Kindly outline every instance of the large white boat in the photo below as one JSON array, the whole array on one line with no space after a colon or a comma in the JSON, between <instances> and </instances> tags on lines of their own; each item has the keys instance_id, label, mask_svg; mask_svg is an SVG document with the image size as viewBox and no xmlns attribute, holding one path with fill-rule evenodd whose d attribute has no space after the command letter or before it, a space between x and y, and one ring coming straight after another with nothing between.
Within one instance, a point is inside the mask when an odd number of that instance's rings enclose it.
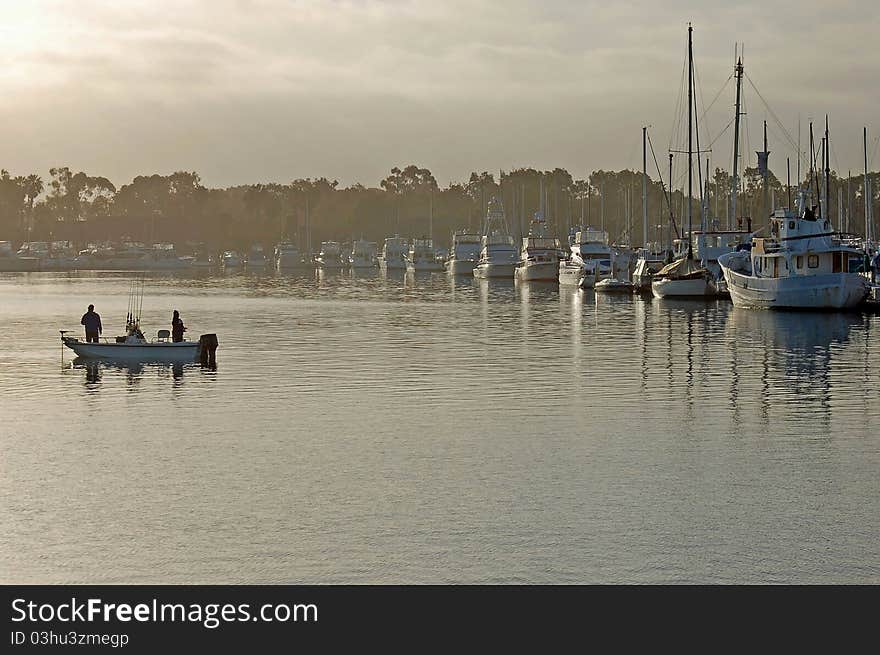
<instances>
[{"instance_id":1,"label":"large white boat","mask_svg":"<svg viewBox=\"0 0 880 655\"><path fill-rule=\"evenodd\" d=\"M337 242L333 241L325 241L321 243L321 249L315 261L319 269L324 270L338 270L348 267L347 256L343 254L341 245Z\"/></svg>"},{"instance_id":2,"label":"large white boat","mask_svg":"<svg viewBox=\"0 0 880 655\"><path fill-rule=\"evenodd\" d=\"M777 209L771 217L770 238L752 238L751 249L721 255L718 261L723 273L733 304L737 307L760 308L838 309L851 308L863 301L869 290L868 281L857 272L864 258L864 252L843 242L839 234L834 232L829 221L802 209L797 214L787 209Z\"/></svg>"},{"instance_id":3,"label":"large white boat","mask_svg":"<svg viewBox=\"0 0 880 655\"><path fill-rule=\"evenodd\" d=\"M516 266L515 273L516 279L523 281L548 281L557 282L559 275L559 255L560 245L558 240L547 235L547 228L543 213L539 211L535 215L531 222L528 236L523 237L520 258Z\"/></svg>"},{"instance_id":4,"label":"large white boat","mask_svg":"<svg viewBox=\"0 0 880 655\"><path fill-rule=\"evenodd\" d=\"M517 250L512 237L507 226L503 207L499 198L493 198L489 204L481 244L480 256L473 272L474 276L478 278L513 278L518 256Z\"/></svg>"},{"instance_id":5,"label":"large white boat","mask_svg":"<svg viewBox=\"0 0 880 655\"><path fill-rule=\"evenodd\" d=\"M382 252L377 259L381 270L406 270L406 258L409 246L404 238L395 235L384 240Z\"/></svg>"},{"instance_id":6,"label":"large white boat","mask_svg":"<svg viewBox=\"0 0 880 655\"><path fill-rule=\"evenodd\" d=\"M690 297L708 297L717 296L719 291L716 277L691 256L685 256L663 267L652 277L651 288L653 296L659 298L675 297L679 298Z\"/></svg>"},{"instance_id":7,"label":"large white boat","mask_svg":"<svg viewBox=\"0 0 880 655\"><path fill-rule=\"evenodd\" d=\"M444 270L444 263L442 259L438 258L434 247L433 240L428 238L414 239L413 240L406 257L406 271L411 272L434 271L440 271Z\"/></svg>"},{"instance_id":8,"label":"large white boat","mask_svg":"<svg viewBox=\"0 0 880 655\"><path fill-rule=\"evenodd\" d=\"M611 275L612 253L607 232L589 227L575 232L574 236L570 238L570 256L559 263L559 284L570 284L588 288L592 288L598 280Z\"/></svg>"},{"instance_id":9,"label":"large white boat","mask_svg":"<svg viewBox=\"0 0 880 655\"><path fill-rule=\"evenodd\" d=\"M275 246L274 251L274 255L275 267L279 270L302 269L314 269L314 261L308 254L301 251L296 244L290 241L283 241Z\"/></svg>"},{"instance_id":10,"label":"large white boat","mask_svg":"<svg viewBox=\"0 0 880 655\"><path fill-rule=\"evenodd\" d=\"M376 243L364 240L355 240L352 245L352 249L348 259L351 269L375 269L377 265L376 256Z\"/></svg>"},{"instance_id":11,"label":"large white boat","mask_svg":"<svg viewBox=\"0 0 880 655\"><path fill-rule=\"evenodd\" d=\"M455 231L452 236L452 246L447 260L445 266L447 272L453 275L460 275L464 274L471 276L479 258L481 246L481 238L479 234L475 234L462 231Z\"/></svg>"}]
</instances>

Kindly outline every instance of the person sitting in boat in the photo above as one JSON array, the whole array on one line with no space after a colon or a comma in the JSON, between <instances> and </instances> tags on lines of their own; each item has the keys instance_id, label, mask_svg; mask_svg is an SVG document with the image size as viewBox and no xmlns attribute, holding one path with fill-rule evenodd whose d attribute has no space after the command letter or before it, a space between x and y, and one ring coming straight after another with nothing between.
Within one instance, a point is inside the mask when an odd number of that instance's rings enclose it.
<instances>
[{"instance_id":1,"label":"person sitting in boat","mask_svg":"<svg viewBox=\"0 0 880 655\"><path fill-rule=\"evenodd\" d=\"M817 208L817 206L814 206L805 208L803 218L806 220L816 220L816 216L815 211Z\"/></svg>"},{"instance_id":2,"label":"person sitting in boat","mask_svg":"<svg viewBox=\"0 0 880 655\"><path fill-rule=\"evenodd\" d=\"M184 340L183 333L187 329L180 318L178 310L173 310L172 327L172 342L181 342Z\"/></svg>"},{"instance_id":3,"label":"person sitting in boat","mask_svg":"<svg viewBox=\"0 0 880 655\"><path fill-rule=\"evenodd\" d=\"M88 307L88 311L81 317L81 324L85 326L86 342L89 343L99 343L99 336L102 332L102 327L100 315L94 312L94 305L90 304Z\"/></svg>"}]
</instances>

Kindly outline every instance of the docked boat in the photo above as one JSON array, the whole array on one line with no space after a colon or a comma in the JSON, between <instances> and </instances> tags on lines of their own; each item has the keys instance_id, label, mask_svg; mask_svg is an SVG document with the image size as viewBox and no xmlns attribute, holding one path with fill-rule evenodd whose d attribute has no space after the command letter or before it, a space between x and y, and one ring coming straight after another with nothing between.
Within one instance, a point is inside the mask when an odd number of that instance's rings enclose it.
<instances>
[{"instance_id":1,"label":"docked boat","mask_svg":"<svg viewBox=\"0 0 880 655\"><path fill-rule=\"evenodd\" d=\"M321 243L321 249L315 261L319 269L324 270L340 270L348 267L347 256L343 254L342 248L339 242L332 241L325 241Z\"/></svg>"},{"instance_id":2,"label":"docked boat","mask_svg":"<svg viewBox=\"0 0 880 655\"><path fill-rule=\"evenodd\" d=\"M452 236L452 245L445 266L447 272L453 275L466 275L471 276L479 258L481 243L480 235L457 230Z\"/></svg>"},{"instance_id":3,"label":"docked boat","mask_svg":"<svg viewBox=\"0 0 880 655\"><path fill-rule=\"evenodd\" d=\"M594 289L596 293L611 293L632 294L635 288L634 283L616 278L606 278L594 284Z\"/></svg>"},{"instance_id":4,"label":"docked boat","mask_svg":"<svg viewBox=\"0 0 880 655\"><path fill-rule=\"evenodd\" d=\"M0 241L0 272L12 272L35 271L39 270L40 266L40 261L39 257L33 256L23 256L14 251L9 241Z\"/></svg>"},{"instance_id":5,"label":"docked boat","mask_svg":"<svg viewBox=\"0 0 880 655\"><path fill-rule=\"evenodd\" d=\"M429 238L413 239L406 257L406 270L409 272L417 272L440 271L444 270L444 263L442 259L438 258L434 247L433 240Z\"/></svg>"},{"instance_id":6,"label":"docked boat","mask_svg":"<svg viewBox=\"0 0 880 655\"><path fill-rule=\"evenodd\" d=\"M224 269L229 270L240 268L243 264L242 258L236 251L225 251L221 258L221 263Z\"/></svg>"},{"instance_id":7,"label":"docked boat","mask_svg":"<svg viewBox=\"0 0 880 655\"><path fill-rule=\"evenodd\" d=\"M537 212L531 222L528 236L523 237L520 257L515 270L515 276L517 280L526 281L548 281L557 282L559 277L559 255L560 245L558 240L547 235L546 223L542 212Z\"/></svg>"},{"instance_id":8,"label":"docked boat","mask_svg":"<svg viewBox=\"0 0 880 655\"><path fill-rule=\"evenodd\" d=\"M478 278L513 278L518 258L518 253L508 228L502 204L498 198L493 198L489 203L481 244L480 256L473 272L474 276Z\"/></svg>"},{"instance_id":9,"label":"docked boat","mask_svg":"<svg viewBox=\"0 0 880 655\"><path fill-rule=\"evenodd\" d=\"M377 259L381 270L406 270L406 259L409 247L405 239L398 236L385 238L384 242L382 252Z\"/></svg>"},{"instance_id":10,"label":"docked boat","mask_svg":"<svg viewBox=\"0 0 880 655\"><path fill-rule=\"evenodd\" d=\"M863 263L864 252L844 242L840 234L834 231L828 219L817 218L802 207L798 213L785 209L777 209L771 217L770 238L752 238L751 248L723 255L718 259L734 306L752 308L838 309L852 308L862 302L869 293L869 283L857 270Z\"/></svg>"},{"instance_id":11,"label":"docked boat","mask_svg":"<svg viewBox=\"0 0 880 655\"><path fill-rule=\"evenodd\" d=\"M651 288L653 296L659 298L710 297L717 296L719 292L716 277L689 254L665 266L652 276Z\"/></svg>"},{"instance_id":12,"label":"docked boat","mask_svg":"<svg viewBox=\"0 0 880 655\"><path fill-rule=\"evenodd\" d=\"M670 250L652 242L648 247L639 249L636 264L632 277L632 281L635 291L642 293L651 293L651 285L654 275L670 262L671 256Z\"/></svg>"},{"instance_id":13,"label":"docked boat","mask_svg":"<svg viewBox=\"0 0 880 655\"><path fill-rule=\"evenodd\" d=\"M364 240L357 240L353 242L351 252L348 258L351 269L375 269L377 265L376 256L376 243Z\"/></svg>"},{"instance_id":14,"label":"docked boat","mask_svg":"<svg viewBox=\"0 0 880 655\"><path fill-rule=\"evenodd\" d=\"M268 265L268 258L266 257L262 247L258 245L254 245L247 254L246 265L249 270L262 270Z\"/></svg>"},{"instance_id":15,"label":"docked boat","mask_svg":"<svg viewBox=\"0 0 880 655\"><path fill-rule=\"evenodd\" d=\"M274 260L276 269L280 270L299 269L313 269L315 265L313 259L305 253L300 250L297 245L289 241L285 241L276 245L274 249Z\"/></svg>"},{"instance_id":16,"label":"docked boat","mask_svg":"<svg viewBox=\"0 0 880 655\"><path fill-rule=\"evenodd\" d=\"M578 231L570 239L569 248L570 252L568 257L560 262L558 279L560 284L580 286L584 288L592 288L598 280L610 275L612 270L612 251L610 246L607 232L589 227Z\"/></svg>"},{"instance_id":17,"label":"docked boat","mask_svg":"<svg viewBox=\"0 0 880 655\"><path fill-rule=\"evenodd\" d=\"M683 255L657 272L652 278L651 287L653 295L658 298L704 298L718 295L719 291L718 280L714 274L695 258L692 245L694 234L692 226L693 218L692 202L693 194L693 138L694 134L692 101L694 88L693 75L694 67L693 62L692 27L688 25L688 52L687 67L688 71L687 174L687 194L685 198L687 206L687 232L685 236L685 246Z\"/></svg>"}]
</instances>

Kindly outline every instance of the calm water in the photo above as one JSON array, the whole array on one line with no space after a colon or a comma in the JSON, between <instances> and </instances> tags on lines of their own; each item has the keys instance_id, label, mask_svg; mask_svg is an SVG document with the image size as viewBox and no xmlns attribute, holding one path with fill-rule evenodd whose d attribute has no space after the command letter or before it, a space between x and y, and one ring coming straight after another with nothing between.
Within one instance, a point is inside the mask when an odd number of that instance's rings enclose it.
<instances>
[{"instance_id":1,"label":"calm water","mask_svg":"<svg viewBox=\"0 0 880 655\"><path fill-rule=\"evenodd\" d=\"M880 582L880 395L878 317L860 315L737 311L727 302L676 302L604 297L565 288L429 276L338 275L319 280L306 276L150 277L143 322L149 334L170 324L171 309L179 309L194 338L207 331L219 334L218 368L85 366L60 351L58 329L76 329L87 304L94 302L110 336L121 328L130 283L126 274L0 274L0 313L6 341L0 349L0 582L180 583L243 582L263 583Z\"/></svg>"}]
</instances>

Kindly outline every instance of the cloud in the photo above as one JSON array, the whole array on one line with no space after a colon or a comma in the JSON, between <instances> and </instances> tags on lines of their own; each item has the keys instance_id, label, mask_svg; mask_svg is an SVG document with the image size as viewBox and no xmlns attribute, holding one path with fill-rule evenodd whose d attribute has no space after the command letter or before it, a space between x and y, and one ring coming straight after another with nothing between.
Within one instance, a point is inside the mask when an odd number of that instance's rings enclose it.
<instances>
[{"instance_id":1,"label":"cloud","mask_svg":"<svg viewBox=\"0 0 880 655\"><path fill-rule=\"evenodd\" d=\"M495 169L512 165L567 166L579 176L595 168L637 167L641 156L631 154L642 124L651 123L656 145L667 145L679 88L688 19L695 24L695 50L703 97L708 101L727 83L727 88L705 120L709 127L719 132L732 116L733 42L745 42L747 74L792 133L799 117L832 115L837 159L843 167L858 160L858 126L871 119L878 101L876 61L871 49L880 21L873 3L740 2L666 3L533 2L496 0L299 2L261 0L117 3L93 1L48 2L14 5L0 31L6 46L0 56L0 92L15 100L0 107L0 135L9 146L3 166L17 171L42 170L61 162L124 182L136 173L197 168L207 183L221 185L317 174L374 185L392 166L414 161L431 168L441 181L460 178L473 169ZM747 85L750 135L757 135L768 112ZM728 166L729 136L716 143L712 164ZM776 154L788 146L776 125Z\"/></svg>"}]
</instances>

